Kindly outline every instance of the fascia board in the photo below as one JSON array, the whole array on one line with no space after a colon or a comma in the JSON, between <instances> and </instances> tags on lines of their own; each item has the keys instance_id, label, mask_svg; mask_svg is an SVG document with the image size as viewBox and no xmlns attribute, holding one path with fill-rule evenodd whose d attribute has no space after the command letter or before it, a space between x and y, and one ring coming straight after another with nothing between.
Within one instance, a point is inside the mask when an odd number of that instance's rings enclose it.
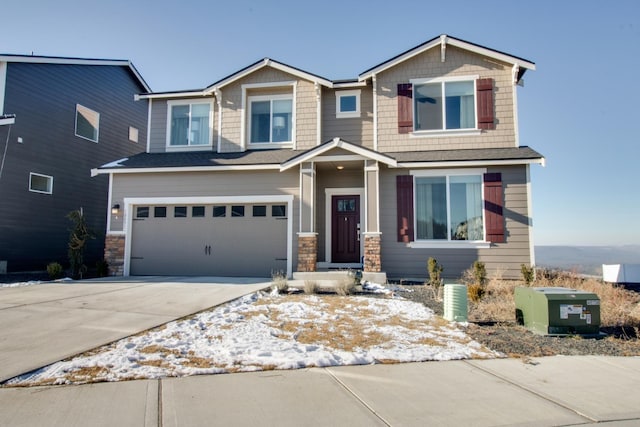
<instances>
[{"instance_id":1,"label":"fascia board","mask_svg":"<svg viewBox=\"0 0 640 427\"><path fill-rule=\"evenodd\" d=\"M154 173L168 173L201 172L232 171L266 170L279 170L281 165L267 164L262 165L234 165L212 166L180 167L137 168L107 169L92 169L91 172L92 176L104 174L131 174Z\"/></svg>"}]
</instances>

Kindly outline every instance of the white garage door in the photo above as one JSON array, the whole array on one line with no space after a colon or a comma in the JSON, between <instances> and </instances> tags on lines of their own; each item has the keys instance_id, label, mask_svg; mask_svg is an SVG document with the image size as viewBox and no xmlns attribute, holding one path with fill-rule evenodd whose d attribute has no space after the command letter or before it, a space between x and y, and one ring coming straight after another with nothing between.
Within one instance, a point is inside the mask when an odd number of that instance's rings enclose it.
<instances>
[{"instance_id":1,"label":"white garage door","mask_svg":"<svg viewBox=\"0 0 640 427\"><path fill-rule=\"evenodd\" d=\"M132 222L130 275L234 276L239 277L270 277L273 271L287 271L287 204L269 204L170 205L146 206L135 206L133 210L134 217Z\"/></svg>"}]
</instances>

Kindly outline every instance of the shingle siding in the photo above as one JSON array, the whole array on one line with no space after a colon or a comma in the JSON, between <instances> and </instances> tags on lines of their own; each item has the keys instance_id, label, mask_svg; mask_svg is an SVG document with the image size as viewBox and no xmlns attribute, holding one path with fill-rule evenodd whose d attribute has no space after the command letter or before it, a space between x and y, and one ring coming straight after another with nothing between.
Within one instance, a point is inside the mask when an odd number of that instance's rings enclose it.
<instances>
[{"instance_id":1,"label":"shingle siding","mask_svg":"<svg viewBox=\"0 0 640 427\"><path fill-rule=\"evenodd\" d=\"M362 145L369 148L373 149L373 96L371 86L356 88L361 90L360 101L360 107L361 113L359 118L336 118L336 92L338 93L344 89L334 89L323 88L322 95L322 143L337 137L358 145Z\"/></svg>"},{"instance_id":2,"label":"shingle siding","mask_svg":"<svg viewBox=\"0 0 640 427\"><path fill-rule=\"evenodd\" d=\"M91 178L91 169L108 162L146 150L147 110L146 101L134 102L134 94L145 91L125 66L103 66L8 63L4 110L16 114L0 184L2 199L0 208L0 260L8 260L8 271L43 270L48 262L55 261L66 263L69 222L66 217L69 211L82 207L89 226L97 237L89 243L84 257L90 269L103 254L107 207L108 179L104 176ZM100 113L98 143L75 136L76 103ZM53 176L53 195L29 192L29 172ZM129 141L129 125L139 130L138 144ZM3 126L1 132L7 131L9 127ZM17 142L18 137L22 138L22 143Z\"/></svg>"}]
</instances>

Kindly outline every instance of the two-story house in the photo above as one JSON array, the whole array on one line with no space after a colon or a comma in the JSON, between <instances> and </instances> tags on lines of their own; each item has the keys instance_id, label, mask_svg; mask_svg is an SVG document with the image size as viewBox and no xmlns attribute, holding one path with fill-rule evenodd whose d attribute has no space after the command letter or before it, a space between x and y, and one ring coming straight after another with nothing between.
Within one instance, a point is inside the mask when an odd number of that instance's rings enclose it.
<instances>
[{"instance_id":1,"label":"two-story house","mask_svg":"<svg viewBox=\"0 0 640 427\"><path fill-rule=\"evenodd\" d=\"M85 264L92 269L103 257L109 180L105 177L91 178L91 170L96 164L145 151L147 126L147 102L134 101L135 94L151 91L130 61L13 55L1 54L0 59L0 116L11 116L4 126L0 120L0 272L44 270L49 262L66 263L70 229L73 225L66 216L70 211L82 209L89 228L95 233L96 238L88 242L85 252Z\"/></svg>"},{"instance_id":2,"label":"two-story house","mask_svg":"<svg viewBox=\"0 0 640 427\"><path fill-rule=\"evenodd\" d=\"M149 101L147 152L98 167L93 174L109 176L109 216L105 253L115 275L207 275L268 277L272 271L307 272L328 268L363 267L365 274L384 273L393 278L424 278L427 274L427 259L434 256L444 267L444 277L457 277L477 259L485 263L489 271L502 270L504 278L520 276L520 265L532 263L530 165L543 163L543 156L519 143L516 89L526 71L536 69L533 62L442 34L371 68L352 80L333 81L271 59L263 59L200 90L141 94L138 99Z\"/></svg>"}]
</instances>

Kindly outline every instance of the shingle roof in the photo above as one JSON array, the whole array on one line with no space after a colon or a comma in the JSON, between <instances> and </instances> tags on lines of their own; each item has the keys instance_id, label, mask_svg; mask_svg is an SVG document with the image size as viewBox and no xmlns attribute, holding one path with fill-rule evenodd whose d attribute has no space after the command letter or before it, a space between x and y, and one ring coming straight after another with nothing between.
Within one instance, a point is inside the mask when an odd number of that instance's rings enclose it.
<instances>
[{"instance_id":1,"label":"shingle roof","mask_svg":"<svg viewBox=\"0 0 640 427\"><path fill-rule=\"evenodd\" d=\"M120 169L184 168L191 167L207 167L261 165L279 165L307 151L307 150L275 149L271 150L254 150L232 153L218 153L210 151L163 153L142 153L120 161L101 166L99 169L105 171L116 171ZM523 147L457 150L425 151L382 153L400 163L456 162L477 161L542 160L543 156L531 148L524 146Z\"/></svg>"}]
</instances>

